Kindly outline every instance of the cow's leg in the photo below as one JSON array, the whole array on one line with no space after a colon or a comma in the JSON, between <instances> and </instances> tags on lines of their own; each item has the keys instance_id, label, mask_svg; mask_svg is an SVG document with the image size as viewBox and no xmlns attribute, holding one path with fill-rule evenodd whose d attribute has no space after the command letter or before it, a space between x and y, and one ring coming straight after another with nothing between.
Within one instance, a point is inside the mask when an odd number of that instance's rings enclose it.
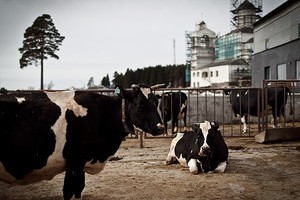
<instances>
[{"instance_id":1,"label":"cow's leg","mask_svg":"<svg viewBox=\"0 0 300 200\"><path fill-rule=\"evenodd\" d=\"M188 163L189 171L194 174L197 174L198 173L198 169L197 160L196 159L192 159L188 161Z\"/></svg>"},{"instance_id":2,"label":"cow's leg","mask_svg":"<svg viewBox=\"0 0 300 200\"><path fill-rule=\"evenodd\" d=\"M82 189L83 191L85 184L85 173L84 171L80 171L66 170L64 181L63 191L63 195L65 200L70 200L73 196L74 194L76 200L81 198Z\"/></svg>"},{"instance_id":3,"label":"cow's leg","mask_svg":"<svg viewBox=\"0 0 300 200\"><path fill-rule=\"evenodd\" d=\"M174 163L178 163L178 161L175 155L175 139L173 139L171 143L169 152L166 159L166 165L169 165Z\"/></svg>"},{"instance_id":4,"label":"cow's leg","mask_svg":"<svg viewBox=\"0 0 300 200\"><path fill-rule=\"evenodd\" d=\"M172 131L173 129L172 134L179 132L178 131L178 119L176 119L172 121Z\"/></svg>"},{"instance_id":5,"label":"cow's leg","mask_svg":"<svg viewBox=\"0 0 300 200\"><path fill-rule=\"evenodd\" d=\"M70 152L68 152L68 148L65 146L64 152L64 156L66 159L66 169L64 181L63 191L63 195L65 200L69 200L74 196L77 200L81 198L82 189L83 190L85 186L85 173L83 170L85 163L83 162L78 161L78 158L76 157L71 156ZM79 155L79 153L77 154L75 155Z\"/></svg>"},{"instance_id":6,"label":"cow's leg","mask_svg":"<svg viewBox=\"0 0 300 200\"><path fill-rule=\"evenodd\" d=\"M227 161L226 161L219 163L215 170L214 171L214 172L219 173L224 173L225 170L227 165Z\"/></svg>"},{"instance_id":7,"label":"cow's leg","mask_svg":"<svg viewBox=\"0 0 300 200\"><path fill-rule=\"evenodd\" d=\"M165 129L164 134L167 135L168 135L168 124L166 120L164 118L164 125Z\"/></svg>"},{"instance_id":8,"label":"cow's leg","mask_svg":"<svg viewBox=\"0 0 300 200\"><path fill-rule=\"evenodd\" d=\"M281 127L284 127L285 119L285 108L283 105L280 110L280 117Z\"/></svg>"},{"instance_id":9,"label":"cow's leg","mask_svg":"<svg viewBox=\"0 0 300 200\"><path fill-rule=\"evenodd\" d=\"M187 129L186 120L186 113L182 113L184 114L183 118L184 126L184 131L188 130Z\"/></svg>"},{"instance_id":10,"label":"cow's leg","mask_svg":"<svg viewBox=\"0 0 300 200\"><path fill-rule=\"evenodd\" d=\"M208 157L200 157L197 162L200 164L198 165L199 167L198 169L205 173L209 172L210 168L210 158Z\"/></svg>"},{"instance_id":11,"label":"cow's leg","mask_svg":"<svg viewBox=\"0 0 300 200\"><path fill-rule=\"evenodd\" d=\"M178 163L178 162L177 158L168 154L167 158L166 159L166 165L175 164L173 163Z\"/></svg>"},{"instance_id":12,"label":"cow's leg","mask_svg":"<svg viewBox=\"0 0 300 200\"><path fill-rule=\"evenodd\" d=\"M166 161L166 165L171 165L169 164L177 163L178 162L174 153L174 148L175 148L173 144L171 144L170 150L167 156Z\"/></svg>"},{"instance_id":13,"label":"cow's leg","mask_svg":"<svg viewBox=\"0 0 300 200\"><path fill-rule=\"evenodd\" d=\"M273 109L273 121L274 119L273 124L273 128L276 128L277 127L277 123L278 119L277 120L277 115L275 115L275 111Z\"/></svg>"},{"instance_id":14,"label":"cow's leg","mask_svg":"<svg viewBox=\"0 0 300 200\"><path fill-rule=\"evenodd\" d=\"M81 198L81 194L85 186L85 172L83 171L81 171L77 173L77 183L75 187L75 199Z\"/></svg>"},{"instance_id":15,"label":"cow's leg","mask_svg":"<svg viewBox=\"0 0 300 200\"><path fill-rule=\"evenodd\" d=\"M277 116L275 120L274 116L271 120L272 128L276 128L278 124L278 118Z\"/></svg>"},{"instance_id":16,"label":"cow's leg","mask_svg":"<svg viewBox=\"0 0 300 200\"><path fill-rule=\"evenodd\" d=\"M246 133L247 131L247 119L245 115L244 114L242 118L241 116L241 121L243 124L243 133Z\"/></svg>"},{"instance_id":17,"label":"cow's leg","mask_svg":"<svg viewBox=\"0 0 300 200\"><path fill-rule=\"evenodd\" d=\"M275 112L276 112L274 108L272 108L273 122L273 128L276 128L278 123L278 118Z\"/></svg>"}]
</instances>

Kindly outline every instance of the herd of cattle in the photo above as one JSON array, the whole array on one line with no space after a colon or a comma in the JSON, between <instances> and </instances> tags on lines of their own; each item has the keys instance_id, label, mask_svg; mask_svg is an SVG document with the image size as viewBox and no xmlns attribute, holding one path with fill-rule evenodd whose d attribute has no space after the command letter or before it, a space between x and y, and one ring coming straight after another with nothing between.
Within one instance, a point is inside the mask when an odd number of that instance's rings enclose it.
<instances>
[{"instance_id":1,"label":"herd of cattle","mask_svg":"<svg viewBox=\"0 0 300 200\"><path fill-rule=\"evenodd\" d=\"M182 92L166 92L160 95L154 94L152 88L144 84L132 85L131 90L125 90L121 85L115 88L115 96L102 95L96 92L75 91L53 92L40 92L27 94L21 93L0 94L0 180L7 183L24 185L44 180L50 180L56 175L65 171L63 194L64 199L79 198L85 185L85 173L96 174L102 171L107 161L113 156L128 133L128 128L132 131L136 129L141 130L155 136L167 133L167 121L172 121L172 133L177 132L178 120L182 119L186 127L187 101L187 95ZM228 149L220 131L218 122L205 121L193 124L192 131L186 131L177 134L171 143L170 151L166 159L166 164L178 162L182 165L188 167L191 173L208 172L224 172L227 165L228 155ZM241 116L245 123L247 119L246 115L256 115L260 112L262 103L255 102L255 94L250 91L238 92L234 90L228 91L233 111ZM277 117L284 114L282 108L286 102L288 90L284 89L273 93L268 91L269 98L268 105L272 106L275 126L277 125ZM254 101L249 101L252 97Z\"/></svg>"}]
</instances>

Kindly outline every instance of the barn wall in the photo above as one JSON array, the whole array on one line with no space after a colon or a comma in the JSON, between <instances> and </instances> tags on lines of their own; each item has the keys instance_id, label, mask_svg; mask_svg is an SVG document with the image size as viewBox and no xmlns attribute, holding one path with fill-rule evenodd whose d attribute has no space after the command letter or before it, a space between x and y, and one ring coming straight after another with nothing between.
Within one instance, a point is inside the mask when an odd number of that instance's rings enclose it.
<instances>
[{"instance_id":1,"label":"barn wall","mask_svg":"<svg viewBox=\"0 0 300 200\"><path fill-rule=\"evenodd\" d=\"M298 39L290 43L259 53L254 55L253 58L251 65L252 71L252 86L255 87L262 87L262 82L264 79L265 73L264 75L264 70L266 67L270 67L270 79L275 80L278 78L277 75L277 69L278 65L283 64L287 64L287 79L296 79L296 62L300 60L300 39Z\"/></svg>"}]
</instances>

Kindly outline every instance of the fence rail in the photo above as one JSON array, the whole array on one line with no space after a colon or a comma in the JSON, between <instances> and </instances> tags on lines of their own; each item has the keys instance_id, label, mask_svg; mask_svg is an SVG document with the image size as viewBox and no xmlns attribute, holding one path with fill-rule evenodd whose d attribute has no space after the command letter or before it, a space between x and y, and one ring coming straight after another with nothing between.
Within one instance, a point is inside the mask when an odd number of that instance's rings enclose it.
<instances>
[{"instance_id":1,"label":"fence rail","mask_svg":"<svg viewBox=\"0 0 300 200\"><path fill-rule=\"evenodd\" d=\"M170 92L184 92L187 96L187 122L188 130L190 130L193 123L200 122L205 120L212 121L218 121L220 125L220 129L223 136L254 136L260 132L271 128L271 118L268 111L268 107L263 104L263 113L258 117L248 116L248 132L243 133L242 129L242 125L239 117L235 117L231 105L229 96L224 93L228 88L184 88L180 89L176 88L165 88L163 89L154 90L156 94ZM300 127L300 85L300 80L278 81L273 81L269 80L263 82L263 89L259 88L247 87L230 88L232 90L236 90L240 91L244 90L254 90L258 92L258 99L262 98L264 103L268 101L268 97L265 93L266 89L270 87L275 87L286 86L291 92L291 98L285 99L285 113L289 113L290 105L293 107L293 114L289 115L285 114L283 126L286 127ZM91 90L83 90L89 92L97 92L105 95L114 96L114 90L110 89L96 89ZM179 131L183 131L183 122L179 120ZM14 92L30 93L38 91L15 91ZM143 136L146 138L154 138L147 133ZM162 137L173 137L168 129L169 135Z\"/></svg>"}]
</instances>

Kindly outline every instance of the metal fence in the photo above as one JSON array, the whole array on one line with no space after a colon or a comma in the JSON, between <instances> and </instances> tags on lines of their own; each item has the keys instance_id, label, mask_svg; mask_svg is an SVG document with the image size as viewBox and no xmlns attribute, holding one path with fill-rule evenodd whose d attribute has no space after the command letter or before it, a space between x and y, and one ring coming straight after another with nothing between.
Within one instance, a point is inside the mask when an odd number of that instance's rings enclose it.
<instances>
[{"instance_id":1,"label":"metal fence","mask_svg":"<svg viewBox=\"0 0 300 200\"><path fill-rule=\"evenodd\" d=\"M228 88L184 88L180 89L176 88L164 88L153 91L157 94L169 92L184 92L187 96L187 127L190 131L192 124L205 121L203 120L212 121L217 121L220 125L220 130L223 136L232 136L230 137L239 136L254 136L260 132L272 128L271 122L272 118L267 106L263 103L263 109L259 117L252 116L248 116L247 132L243 134L242 125L240 118L235 116L232 109L229 96L224 93ZM259 88L247 87L229 88L232 90L244 91L247 90L255 90L259 95L257 102L260 102L259 98L262 98L262 102L266 102L269 97L264 93L268 87L275 87L275 88L284 86L291 91L291 96L284 103L286 104L283 124L282 127L300 127L300 80L278 81L274 81L268 80L263 83L263 89ZM114 90L110 89L96 89L92 90L83 90L89 92L97 92L104 95L114 96ZM168 135L160 136L161 137L173 137L171 133L170 126L170 121L168 124ZM136 134L140 137L149 138L155 138L146 133L144 134ZM183 131L183 122L179 121L178 131ZM292 105L293 109L292 115L288 115L290 109L290 105ZM38 92L36 91L19 91L24 93ZM163 119L163 114L160 113Z\"/></svg>"},{"instance_id":2,"label":"metal fence","mask_svg":"<svg viewBox=\"0 0 300 200\"><path fill-rule=\"evenodd\" d=\"M269 97L266 92L266 88L271 87L278 88L284 86L291 92L291 96L284 100L284 106L285 113L278 126L277 129L295 127L300 127L300 80L278 81L273 81L269 80L264 82L264 88L243 87L231 88L229 90L236 90L241 93L244 91L255 90L258 95L256 100L257 106L257 112L260 116L252 116L248 115L247 132L243 134L241 119L234 115L230 101L229 95L225 95L225 91L229 88L207 88L185 89L171 88L158 90L157 93L172 92L183 92L188 96L187 121L188 130L193 123L201 122L205 120L212 121L218 121L220 125L220 129L223 136L253 136L267 129L274 129L272 113L269 106L267 106L268 99ZM179 121L179 131L183 131L183 122ZM172 137L171 133L171 129L168 129L169 134L163 137ZM150 135L146 134L145 138L152 138ZM279 111L275 108L276 115L279 115ZM293 111L290 116L291 104ZM248 101L251 102L250 95ZM167 127L171 127L170 122ZM248 114L250 109L248 105ZM275 89L275 96L276 94L277 89ZM259 110L261 106L263 110ZM277 103L275 99L275 105ZM241 105L244 102L240 102Z\"/></svg>"},{"instance_id":3,"label":"metal fence","mask_svg":"<svg viewBox=\"0 0 300 200\"><path fill-rule=\"evenodd\" d=\"M262 98L266 105L266 104L271 97L265 92L270 88L275 88L274 95L279 95L282 87L285 95L286 92L288 94L286 100L284 97L284 105L285 105L283 114L282 119L278 118L278 125L277 129L281 129L287 131L289 129L292 131L298 130L294 128L300 128L300 80L265 80L263 83L263 88L264 94ZM266 122L270 120L270 116L264 112L263 119L263 131L273 130L275 128ZM275 115L280 116L280 109L275 109ZM277 107L280 102L275 98L275 107Z\"/></svg>"},{"instance_id":4,"label":"metal fence","mask_svg":"<svg viewBox=\"0 0 300 200\"><path fill-rule=\"evenodd\" d=\"M259 129L259 118L255 117L249 116L248 133L242 133L242 128L240 118L235 117L230 103L229 96L225 94L225 88L199 88L187 89L169 88L167 89L163 89L156 91L157 93L172 92L184 92L187 96L187 126L190 131L192 124L205 121L216 121L220 124L220 128L221 132L224 136L253 136L258 133ZM232 88L232 90L259 90L259 88ZM168 126L168 135L163 137L173 137L171 134L171 124L169 121ZM183 122L179 120L179 131L183 131ZM146 134L146 138L153 138L147 134Z\"/></svg>"}]
</instances>

